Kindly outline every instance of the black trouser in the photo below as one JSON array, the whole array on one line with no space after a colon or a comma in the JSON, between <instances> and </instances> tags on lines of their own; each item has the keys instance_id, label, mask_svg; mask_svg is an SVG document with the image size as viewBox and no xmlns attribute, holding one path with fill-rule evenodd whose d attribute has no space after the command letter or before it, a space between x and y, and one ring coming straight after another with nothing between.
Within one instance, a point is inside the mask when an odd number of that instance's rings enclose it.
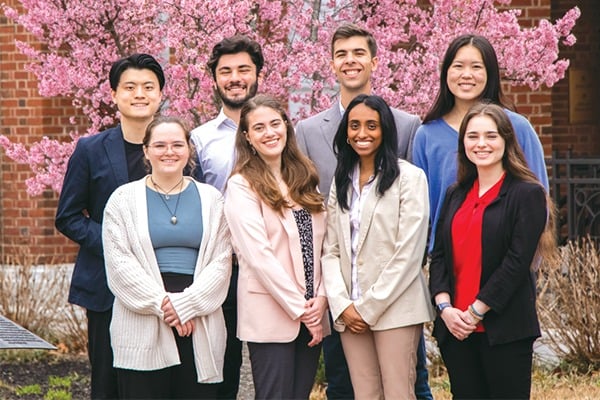
<instances>
[{"instance_id":1,"label":"black trouser","mask_svg":"<svg viewBox=\"0 0 600 400\"><path fill-rule=\"evenodd\" d=\"M242 342L237 337L237 292L238 272L239 268L236 257L234 255L232 265L232 275L227 296L222 308L225 320L227 335L226 349L224 359L223 377L224 379L222 383L217 384L217 398L223 400L235 400L237 397L240 379L240 370L242 363Z\"/></svg>"},{"instance_id":2,"label":"black trouser","mask_svg":"<svg viewBox=\"0 0 600 400\"><path fill-rule=\"evenodd\" d=\"M181 364L157 370L145 371L117 369L119 389L119 395L124 399L214 399L216 395L217 384L201 384L197 382L197 372L195 364L192 336L180 337L174 327L172 331L175 339ZM194 276L171 273L162 273L162 278L166 290L171 293L179 293L192 284Z\"/></svg>"},{"instance_id":3,"label":"black trouser","mask_svg":"<svg viewBox=\"0 0 600 400\"><path fill-rule=\"evenodd\" d=\"M88 326L88 355L91 366L91 399L117 399L118 395L116 371L113 367L113 356L110 338L110 333L109 329L112 316L112 307L109 310L100 312L90 310L86 310Z\"/></svg>"},{"instance_id":4,"label":"black trouser","mask_svg":"<svg viewBox=\"0 0 600 400\"><path fill-rule=\"evenodd\" d=\"M302 323L299 334L291 343L260 343L248 342L255 392L255 398L260 400L265 399L308 399L313 385L322 345L311 347L306 346L313 339L306 327Z\"/></svg>"},{"instance_id":5,"label":"black trouser","mask_svg":"<svg viewBox=\"0 0 600 400\"><path fill-rule=\"evenodd\" d=\"M534 339L530 338L496 346L489 346L486 333L474 333L462 342L450 335L440 346L440 350L449 375L451 390L454 399L529 399L530 395L533 346Z\"/></svg>"},{"instance_id":6,"label":"black trouser","mask_svg":"<svg viewBox=\"0 0 600 400\"><path fill-rule=\"evenodd\" d=\"M214 399L216 395L217 384L203 384L197 383L197 375L194 360L192 337L180 337L173 328L181 364L163 369L150 371L140 371L121 369L116 369L119 383L119 393L122 399Z\"/></svg>"}]
</instances>

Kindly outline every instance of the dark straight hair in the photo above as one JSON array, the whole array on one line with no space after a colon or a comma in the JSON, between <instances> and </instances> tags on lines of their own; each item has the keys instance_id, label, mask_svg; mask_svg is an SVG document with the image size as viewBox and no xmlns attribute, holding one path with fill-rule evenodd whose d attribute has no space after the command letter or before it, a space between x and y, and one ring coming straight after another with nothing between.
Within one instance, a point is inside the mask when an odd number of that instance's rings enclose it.
<instances>
[{"instance_id":1,"label":"dark straight hair","mask_svg":"<svg viewBox=\"0 0 600 400\"><path fill-rule=\"evenodd\" d=\"M483 36L472 34L465 34L454 39L449 45L444 56L440 73L440 87L435 102L424 118L423 123L438 119L449 113L455 104L455 97L450 91L447 82L447 77L448 71L459 50L464 47L470 45L476 48L481 53L487 76L487 80L486 85L479 99L484 100L501 106L509 109L514 110L514 107L508 99L504 96L501 85L500 73L498 61L496 53L490 42Z\"/></svg>"},{"instance_id":2,"label":"dark straight hair","mask_svg":"<svg viewBox=\"0 0 600 400\"><path fill-rule=\"evenodd\" d=\"M382 136L382 142L375 155L375 174L379 176L379 182L377 186L377 193L382 196L400 174L397 152L398 142L396 125L392 111L384 99L378 96L361 94L354 98L346 109L334 139L333 147L337 158L337 164L334 177L336 186L336 192L338 203L342 210L349 210L349 199L348 192L351 185L350 174L360 158L348 142L348 128L350 111L359 104L363 104L377 112L379 116Z\"/></svg>"},{"instance_id":3,"label":"dark straight hair","mask_svg":"<svg viewBox=\"0 0 600 400\"><path fill-rule=\"evenodd\" d=\"M163 90L165 83L165 76L162 67L154 57L148 54L141 53L137 53L124 58L121 58L112 64L109 74L109 80L112 91L116 91L122 74L129 69L147 69L151 71L156 75L161 92Z\"/></svg>"}]
</instances>

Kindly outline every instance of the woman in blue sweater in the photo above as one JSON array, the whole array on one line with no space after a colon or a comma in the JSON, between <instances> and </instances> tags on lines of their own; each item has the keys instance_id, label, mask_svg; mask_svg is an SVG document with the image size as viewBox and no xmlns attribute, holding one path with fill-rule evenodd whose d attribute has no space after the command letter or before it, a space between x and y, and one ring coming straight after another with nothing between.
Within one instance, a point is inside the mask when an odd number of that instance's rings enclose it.
<instances>
[{"instance_id":1,"label":"woman in blue sweater","mask_svg":"<svg viewBox=\"0 0 600 400\"><path fill-rule=\"evenodd\" d=\"M517 140L525 156L528 166L537 177L544 187L548 190L548 180L542 145L534 129L526 118L510 110L511 106L502 93L498 61L494 49L488 40L482 36L467 34L458 37L451 42L444 56L440 76L440 88L435 102L425 117L423 123L415 135L413 150L413 163L424 170L428 179L429 187L431 231L429 246L429 252L433 250L435 230L447 188L457 180L457 154L458 130L463 119L470 107L482 100L502 106L507 114L514 128Z\"/></svg>"}]
</instances>

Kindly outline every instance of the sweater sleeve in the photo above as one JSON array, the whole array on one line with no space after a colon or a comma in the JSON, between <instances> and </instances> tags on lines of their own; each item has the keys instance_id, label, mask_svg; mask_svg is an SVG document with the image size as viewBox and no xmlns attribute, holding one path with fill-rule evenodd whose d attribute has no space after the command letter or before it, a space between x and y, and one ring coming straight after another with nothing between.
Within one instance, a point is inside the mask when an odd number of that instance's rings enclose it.
<instances>
[{"instance_id":1,"label":"sweater sleeve","mask_svg":"<svg viewBox=\"0 0 600 400\"><path fill-rule=\"evenodd\" d=\"M530 122L524 117L515 113L509 113L512 123L513 123L517 139L522 149L529 168L536 176L548 193L549 190L549 184L546 164L545 164L543 147L538 136Z\"/></svg>"},{"instance_id":2,"label":"sweater sleeve","mask_svg":"<svg viewBox=\"0 0 600 400\"><path fill-rule=\"evenodd\" d=\"M102 232L107 279L109 287L114 295L126 307L132 311L141 314L153 314L162 318L161 304L166 294L159 276L153 276L150 264L134 254L133 247L137 245L137 235L132 214L135 201L132 188L137 182L120 187L114 192L107 203L104 213Z\"/></svg>"}]
</instances>

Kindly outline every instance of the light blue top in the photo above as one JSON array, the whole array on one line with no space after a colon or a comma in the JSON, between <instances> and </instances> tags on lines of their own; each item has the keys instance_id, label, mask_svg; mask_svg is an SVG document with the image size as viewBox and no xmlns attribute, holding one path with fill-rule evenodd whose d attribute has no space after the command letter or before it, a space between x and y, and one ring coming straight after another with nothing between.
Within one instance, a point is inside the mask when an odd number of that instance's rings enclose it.
<instances>
[{"instance_id":1,"label":"light blue top","mask_svg":"<svg viewBox=\"0 0 600 400\"><path fill-rule=\"evenodd\" d=\"M203 224L201 199L195 184L189 184L180 195L179 204L177 205L178 194L171 194L168 200L161 194L147 187L146 191L148 214L149 233L161 273L169 272L189 275L193 275L198 256L203 234ZM174 225L171 220L174 213L178 222Z\"/></svg>"},{"instance_id":2,"label":"light blue top","mask_svg":"<svg viewBox=\"0 0 600 400\"><path fill-rule=\"evenodd\" d=\"M433 249L436 226L447 188L457 181L457 164L458 132L441 118L429 122L420 126L416 133L413 148L413 163L424 170L428 180L429 190L431 230L429 242L429 253ZM533 127L525 117L509 110L505 110L514 128L517 139L522 148L529 167L548 191L549 185L542 145Z\"/></svg>"},{"instance_id":3,"label":"light blue top","mask_svg":"<svg viewBox=\"0 0 600 400\"><path fill-rule=\"evenodd\" d=\"M234 165L235 139L237 128L237 124L225 115L222 108L217 117L194 129L191 133L191 138L195 146L198 155L199 165L203 174L204 182L213 186L223 193L227 181Z\"/></svg>"}]
</instances>

